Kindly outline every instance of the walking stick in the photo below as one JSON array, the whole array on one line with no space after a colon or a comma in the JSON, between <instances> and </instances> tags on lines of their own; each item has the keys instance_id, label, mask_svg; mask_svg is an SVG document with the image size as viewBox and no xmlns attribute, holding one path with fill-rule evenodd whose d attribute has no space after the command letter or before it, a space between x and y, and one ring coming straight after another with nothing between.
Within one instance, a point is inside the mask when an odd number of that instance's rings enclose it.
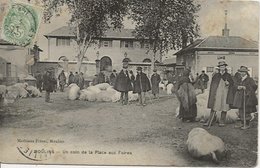
<instances>
[{"instance_id":1,"label":"walking stick","mask_svg":"<svg viewBox=\"0 0 260 168\"><path fill-rule=\"evenodd\" d=\"M213 120L216 114L216 111L213 111L213 114L211 118L210 119L208 127L209 129L211 127Z\"/></svg>"},{"instance_id":2,"label":"walking stick","mask_svg":"<svg viewBox=\"0 0 260 168\"><path fill-rule=\"evenodd\" d=\"M246 120L245 117L246 119L246 115L245 112L246 114L245 103L245 90L243 90L243 119L244 125L243 123L243 128L246 128Z\"/></svg>"}]
</instances>

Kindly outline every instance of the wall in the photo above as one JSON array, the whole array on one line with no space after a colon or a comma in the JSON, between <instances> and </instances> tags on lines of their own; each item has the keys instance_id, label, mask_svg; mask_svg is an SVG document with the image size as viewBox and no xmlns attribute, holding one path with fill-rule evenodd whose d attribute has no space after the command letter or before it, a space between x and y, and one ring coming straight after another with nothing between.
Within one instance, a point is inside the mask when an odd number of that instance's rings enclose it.
<instances>
[{"instance_id":1,"label":"wall","mask_svg":"<svg viewBox=\"0 0 260 168\"><path fill-rule=\"evenodd\" d=\"M100 47L99 49L98 45L94 45L94 44L87 50L86 55L89 61L95 61L97 58L97 50L99 53L99 59L100 59L104 56L109 56L112 60L112 69L116 69L119 70L122 66L122 61L125 57L124 54L127 53L127 57L130 58L131 61L136 62L142 62L145 58L149 58L152 59L153 55L152 51L151 51L147 53L147 49L143 49L139 47L137 47L139 42L134 42L134 48L123 48L125 47L120 48L120 40L113 40L112 45L112 47ZM70 46L56 46L56 38L49 38L49 60L53 61L57 61L61 56L66 56L69 60L70 61L76 61L77 50L77 46L75 40L71 40ZM159 56L157 54L156 59L159 60Z\"/></svg>"},{"instance_id":2,"label":"wall","mask_svg":"<svg viewBox=\"0 0 260 168\"><path fill-rule=\"evenodd\" d=\"M225 60L228 65L228 66L232 68L232 72L233 74L243 65L249 67L247 68L252 68L252 77L256 78L257 76L258 78L258 65L259 67L258 60L258 53L248 52L237 52L233 53L223 52L217 52L211 53L204 51L199 51L198 54L198 65L197 63L198 70L197 72L201 73L201 70L206 70L206 67L216 67L218 63L219 59L218 58L225 56Z\"/></svg>"},{"instance_id":3,"label":"wall","mask_svg":"<svg viewBox=\"0 0 260 168\"><path fill-rule=\"evenodd\" d=\"M11 63L11 77L18 77L23 78L27 76L28 72L28 65L26 65L26 58L28 54L28 49L24 47L20 47L11 45L0 45L0 57L7 62ZM2 71L0 73L0 77L3 76L5 76L6 73Z\"/></svg>"}]
</instances>

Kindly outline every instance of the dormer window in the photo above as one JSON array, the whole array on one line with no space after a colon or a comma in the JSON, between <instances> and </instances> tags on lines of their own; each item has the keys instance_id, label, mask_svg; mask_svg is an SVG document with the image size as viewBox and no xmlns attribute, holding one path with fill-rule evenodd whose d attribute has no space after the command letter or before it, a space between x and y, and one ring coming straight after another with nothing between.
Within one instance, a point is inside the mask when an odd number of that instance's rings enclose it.
<instances>
[{"instance_id":1,"label":"dormer window","mask_svg":"<svg viewBox=\"0 0 260 168\"><path fill-rule=\"evenodd\" d=\"M70 38L62 38L58 37L60 38L56 38L56 46L70 46Z\"/></svg>"}]
</instances>

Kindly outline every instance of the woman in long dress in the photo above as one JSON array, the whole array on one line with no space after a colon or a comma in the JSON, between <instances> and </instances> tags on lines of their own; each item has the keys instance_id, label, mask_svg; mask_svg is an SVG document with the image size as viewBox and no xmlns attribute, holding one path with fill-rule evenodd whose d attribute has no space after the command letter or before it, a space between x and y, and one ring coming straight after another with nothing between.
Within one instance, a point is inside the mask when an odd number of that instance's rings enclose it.
<instances>
[{"instance_id":1,"label":"woman in long dress","mask_svg":"<svg viewBox=\"0 0 260 168\"><path fill-rule=\"evenodd\" d=\"M180 102L179 113L179 118L181 118L183 122L190 122L195 121L197 114L197 107L196 103L197 101L194 86L193 88L192 82L190 79L190 71L185 69L182 76L177 83L177 90L176 94Z\"/></svg>"}]
</instances>

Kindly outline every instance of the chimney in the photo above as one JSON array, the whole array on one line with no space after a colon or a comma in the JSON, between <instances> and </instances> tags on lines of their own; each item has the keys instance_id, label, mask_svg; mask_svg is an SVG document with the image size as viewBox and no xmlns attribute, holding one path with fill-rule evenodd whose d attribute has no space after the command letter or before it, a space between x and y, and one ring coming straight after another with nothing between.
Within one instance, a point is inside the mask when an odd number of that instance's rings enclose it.
<instances>
[{"instance_id":1,"label":"chimney","mask_svg":"<svg viewBox=\"0 0 260 168\"><path fill-rule=\"evenodd\" d=\"M228 37L229 35L229 29L227 27L227 12L229 11L225 10L225 26L223 30L222 28L222 36Z\"/></svg>"}]
</instances>

